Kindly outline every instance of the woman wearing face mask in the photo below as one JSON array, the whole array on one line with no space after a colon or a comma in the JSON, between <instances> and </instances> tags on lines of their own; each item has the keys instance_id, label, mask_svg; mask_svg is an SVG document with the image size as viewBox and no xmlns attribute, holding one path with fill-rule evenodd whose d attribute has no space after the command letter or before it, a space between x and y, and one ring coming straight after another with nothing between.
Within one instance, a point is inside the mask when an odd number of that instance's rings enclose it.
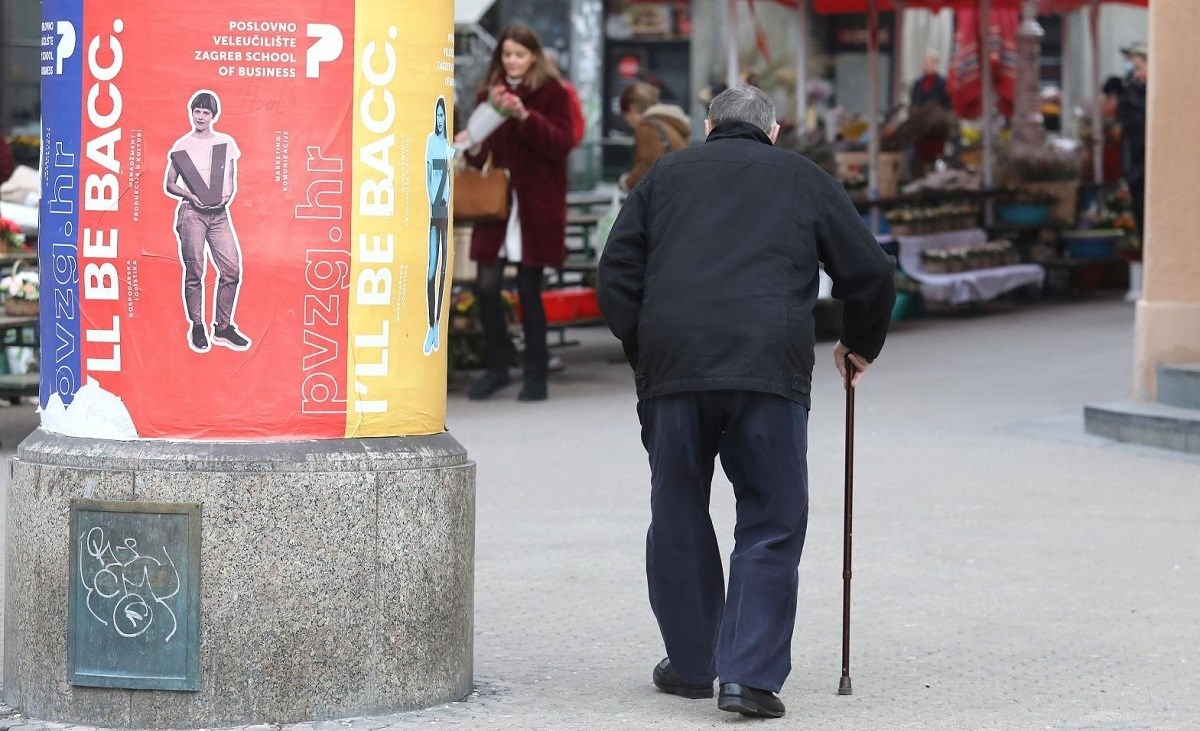
<instances>
[{"instance_id":1,"label":"woman wearing face mask","mask_svg":"<svg viewBox=\"0 0 1200 731\"><path fill-rule=\"evenodd\" d=\"M547 398L547 370L546 323L541 297L544 268L560 268L564 261L568 154L574 143L569 98L553 66L545 58L538 35L528 26L511 25L502 32L476 102L489 101L509 118L478 147L469 151L469 162L481 166L490 155L493 165L510 170L513 198L508 222L475 224L469 256L479 265L476 286L485 341L485 372L469 387L468 398L484 400L509 383L508 367L511 353L500 289L506 262L518 263L517 279L525 342L523 386L517 399L533 402ZM454 138L457 144L470 143L464 131Z\"/></svg>"}]
</instances>

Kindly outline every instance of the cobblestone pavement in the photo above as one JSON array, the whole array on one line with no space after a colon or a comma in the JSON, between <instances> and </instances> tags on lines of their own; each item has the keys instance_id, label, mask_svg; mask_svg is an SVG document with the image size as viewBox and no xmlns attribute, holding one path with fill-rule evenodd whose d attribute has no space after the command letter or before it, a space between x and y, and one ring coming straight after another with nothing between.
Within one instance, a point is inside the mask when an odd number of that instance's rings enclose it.
<instances>
[{"instance_id":1,"label":"cobblestone pavement","mask_svg":"<svg viewBox=\"0 0 1200 731\"><path fill-rule=\"evenodd\" d=\"M1122 302L1096 301L1022 305L980 316L941 317L900 323L858 393L852 696L839 698L843 400L827 342L820 345L810 426L811 518L793 650L793 672L782 693L789 715L769 726L786 729L1200 729L1200 460L1089 437L1082 433L1082 404L1125 398L1131 389L1133 307ZM599 329L575 332L582 346L560 350L568 369L552 378L549 402L518 404L514 386L484 404L465 400L465 380L453 379L449 427L478 463L475 692L465 701L413 713L283 726L288 731L329 731L427 727L453 729L704 729L759 723L717 711L713 701L688 701L654 692L648 677L663 651L647 604L641 552L648 515L648 467L638 439L631 381L615 344ZM732 499L724 477L717 477L712 512L725 549L731 545ZM0 707L0 731L10 728L92 730L30 721Z\"/></svg>"}]
</instances>

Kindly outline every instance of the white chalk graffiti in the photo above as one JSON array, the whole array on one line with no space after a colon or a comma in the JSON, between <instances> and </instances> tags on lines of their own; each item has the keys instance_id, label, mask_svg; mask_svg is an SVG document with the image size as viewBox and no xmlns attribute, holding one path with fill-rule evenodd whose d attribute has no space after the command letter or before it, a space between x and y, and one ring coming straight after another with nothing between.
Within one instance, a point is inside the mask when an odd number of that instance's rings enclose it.
<instances>
[{"instance_id":1,"label":"white chalk graffiti","mask_svg":"<svg viewBox=\"0 0 1200 731\"><path fill-rule=\"evenodd\" d=\"M169 642L176 632L178 624L175 614L165 601L175 596L180 590L180 578L174 562L164 546L162 552L166 562L137 552L137 540L126 538L121 545L112 545L101 527L93 527L80 539L79 554L80 583L87 590L86 605L90 614L105 626L111 626L121 637L132 638L143 635L153 625L156 609L164 612L171 625L164 642ZM114 600L109 624L107 605Z\"/></svg>"}]
</instances>

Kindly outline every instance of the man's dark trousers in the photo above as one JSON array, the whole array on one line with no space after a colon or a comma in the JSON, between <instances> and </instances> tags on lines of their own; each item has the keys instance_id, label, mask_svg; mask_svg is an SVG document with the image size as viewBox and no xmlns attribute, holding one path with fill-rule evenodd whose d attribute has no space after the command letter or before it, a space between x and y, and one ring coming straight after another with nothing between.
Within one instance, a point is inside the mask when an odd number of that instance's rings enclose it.
<instances>
[{"instance_id":1,"label":"man's dark trousers","mask_svg":"<svg viewBox=\"0 0 1200 731\"><path fill-rule=\"evenodd\" d=\"M638 403L643 443L649 455L652 473L652 523L647 535L647 570L650 599L672 666L684 682L700 685L720 679L778 693L790 670L790 644L795 621L798 581L797 569L806 533L808 506L806 453L808 408L779 395L749 391L695 391L649 398ZM711 482L718 453L737 498L737 522L727 595L718 545L709 512Z\"/></svg>"}]
</instances>

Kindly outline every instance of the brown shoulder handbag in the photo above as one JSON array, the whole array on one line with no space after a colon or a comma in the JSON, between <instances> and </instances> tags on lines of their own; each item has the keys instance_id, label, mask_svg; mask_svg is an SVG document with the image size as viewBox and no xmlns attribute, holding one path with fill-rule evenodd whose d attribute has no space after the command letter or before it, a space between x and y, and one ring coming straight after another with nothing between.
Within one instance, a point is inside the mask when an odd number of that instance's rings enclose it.
<instances>
[{"instance_id":1,"label":"brown shoulder handbag","mask_svg":"<svg viewBox=\"0 0 1200 731\"><path fill-rule=\"evenodd\" d=\"M510 181L508 169L493 166L491 153L482 169L465 166L455 166L453 195L454 219L458 222L468 223L501 222L508 220L510 201Z\"/></svg>"}]
</instances>

